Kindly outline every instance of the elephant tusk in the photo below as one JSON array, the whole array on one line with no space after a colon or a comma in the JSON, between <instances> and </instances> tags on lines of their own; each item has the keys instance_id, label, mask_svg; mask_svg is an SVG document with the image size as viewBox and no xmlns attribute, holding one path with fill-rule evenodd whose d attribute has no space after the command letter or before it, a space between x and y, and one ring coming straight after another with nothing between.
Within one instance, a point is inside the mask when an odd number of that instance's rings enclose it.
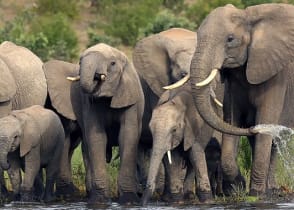
<instances>
[{"instance_id":1,"label":"elephant tusk","mask_svg":"<svg viewBox=\"0 0 294 210\"><path fill-rule=\"evenodd\" d=\"M72 81L79 81L80 80L80 76L72 77L68 76L70 77L66 77L67 80Z\"/></svg>"},{"instance_id":2,"label":"elephant tusk","mask_svg":"<svg viewBox=\"0 0 294 210\"><path fill-rule=\"evenodd\" d=\"M208 77L204 80L200 82L195 84L195 86L200 87L204 86L208 84L214 79L218 72L218 69L213 69Z\"/></svg>"},{"instance_id":3,"label":"elephant tusk","mask_svg":"<svg viewBox=\"0 0 294 210\"><path fill-rule=\"evenodd\" d=\"M162 88L168 90L172 89L182 86L184 84L189 80L190 76L188 73L187 75L180 80L176 82L173 84L166 86L165 86Z\"/></svg>"},{"instance_id":4,"label":"elephant tusk","mask_svg":"<svg viewBox=\"0 0 294 210\"><path fill-rule=\"evenodd\" d=\"M101 81L105 81L106 77L106 75L102 74L100 77Z\"/></svg>"},{"instance_id":5,"label":"elephant tusk","mask_svg":"<svg viewBox=\"0 0 294 210\"><path fill-rule=\"evenodd\" d=\"M220 106L222 109L223 105L217 98L213 98L214 102L219 106Z\"/></svg>"},{"instance_id":6,"label":"elephant tusk","mask_svg":"<svg viewBox=\"0 0 294 210\"><path fill-rule=\"evenodd\" d=\"M169 164L172 164L171 155L170 149L169 151L168 149L167 153Z\"/></svg>"}]
</instances>

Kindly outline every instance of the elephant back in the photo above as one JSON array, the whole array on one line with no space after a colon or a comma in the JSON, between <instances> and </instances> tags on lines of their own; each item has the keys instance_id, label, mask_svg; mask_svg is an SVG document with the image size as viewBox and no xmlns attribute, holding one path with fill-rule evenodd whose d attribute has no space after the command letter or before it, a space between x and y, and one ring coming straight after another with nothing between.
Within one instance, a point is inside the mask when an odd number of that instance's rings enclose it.
<instances>
[{"instance_id":1,"label":"elephant back","mask_svg":"<svg viewBox=\"0 0 294 210\"><path fill-rule=\"evenodd\" d=\"M52 60L45 63L43 67L45 74L48 86L48 91L51 102L51 104L58 113L67 118L72 120L76 120L77 118L74 110L79 110L78 106L80 106L78 102L80 98L78 94L79 94L79 82L74 82L67 80L67 77L74 77L78 75L79 71L79 65L66 62L58 60Z\"/></svg>"},{"instance_id":2,"label":"elephant back","mask_svg":"<svg viewBox=\"0 0 294 210\"><path fill-rule=\"evenodd\" d=\"M43 62L33 53L25 47L18 46L11 42L5 41L0 46L0 57L5 63L10 71L11 75L15 81L16 89L16 93L12 100L12 109L20 109L28 107L34 105L44 105L46 100L47 92L47 86L45 77L44 73L42 69Z\"/></svg>"},{"instance_id":3,"label":"elephant back","mask_svg":"<svg viewBox=\"0 0 294 210\"><path fill-rule=\"evenodd\" d=\"M1 59L0 60L0 99L0 103L2 102L6 102L12 100L16 93L16 84L14 79L8 67L5 62Z\"/></svg>"}]
</instances>

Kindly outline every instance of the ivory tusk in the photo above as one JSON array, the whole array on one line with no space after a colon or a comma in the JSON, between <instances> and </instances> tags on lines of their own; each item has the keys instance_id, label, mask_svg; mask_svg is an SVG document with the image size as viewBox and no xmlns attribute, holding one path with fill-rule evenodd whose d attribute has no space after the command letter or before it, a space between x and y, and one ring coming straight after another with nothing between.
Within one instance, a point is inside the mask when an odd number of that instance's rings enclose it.
<instances>
[{"instance_id":1,"label":"ivory tusk","mask_svg":"<svg viewBox=\"0 0 294 210\"><path fill-rule=\"evenodd\" d=\"M169 164L172 164L171 155L170 149L169 151L168 149L167 153Z\"/></svg>"},{"instance_id":2,"label":"ivory tusk","mask_svg":"<svg viewBox=\"0 0 294 210\"><path fill-rule=\"evenodd\" d=\"M190 77L190 75L188 74L180 80L176 82L173 84L166 86L165 86L162 88L168 90L173 89L179 87L186 83Z\"/></svg>"},{"instance_id":3,"label":"ivory tusk","mask_svg":"<svg viewBox=\"0 0 294 210\"><path fill-rule=\"evenodd\" d=\"M72 77L68 76L70 77L66 77L67 80L72 81L79 81L80 80L80 76Z\"/></svg>"},{"instance_id":4,"label":"ivory tusk","mask_svg":"<svg viewBox=\"0 0 294 210\"><path fill-rule=\"evenodd\" d=\"M223 106L223 105L217 98L213 98L215 103L222 108Z\"/></svg>"},{"instance_id":5,"label":"ivory tusk","mask_svg":"<svg viewBox=\"0 0 294 210\"><path fill-rule=\"evenodd\" d=\"M101 81L105 81L106 77L106 75L102 74L100 77Z\"/></svg>"},{"instance_id":6,"label":"ivory tusk","mask_svg":"<svg viewBox=\"0 0 294 210\"><path fill-rule=\"evenodd\" d=\"M200 82L195 84L195 86L200 87L204 86L208 84L214 79L218 72L218 69L213 69L208 77L204 80Z\"/></svg>"}]
</instances>

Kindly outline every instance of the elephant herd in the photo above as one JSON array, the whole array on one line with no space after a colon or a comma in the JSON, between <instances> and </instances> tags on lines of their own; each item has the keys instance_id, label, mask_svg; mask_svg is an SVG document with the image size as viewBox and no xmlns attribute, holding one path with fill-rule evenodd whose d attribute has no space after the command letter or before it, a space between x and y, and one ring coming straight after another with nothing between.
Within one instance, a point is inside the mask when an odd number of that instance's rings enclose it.
<instances>
[{"instance_id":1,"label":"elephant herd","mask_svg":"<svg viewBox=\"0 0 294 210\"><path fill-rule=\"evenodd\" d=\"M294 65L294 6L283 4L264 4L237 10L232 4L217 8L208 15L195 32L180 28L173 28L142 39L134 47L132 60L121 51L102 42L82 51L78 64L57 60L51 60L45 63L27 49L9 42L3 42L0 46L0 174L1 190L3 197L6 193L3 178L3 170L7 170L15 199L23 201L42 200L48 202L54 200L56 196L71 196L78 191L72 181L70 161L75 148L81 143L86 175L85 183L88 203L108 203L111 199L110 188L106 166L112 159L112 147L119 147L120 166L117 179L118 199L119 203L139 203L146 204L155 192L159 193L161 199L172 202L186 199L195 200L195 194L201 203L211 201L215 195L233 195L237 189L246 189L246 184L237 163L238 139L242 134L248 137L252 150L252 167L248 194L262 197L279 189L274 176L277 152L271 136L263 134L253 126L260 124L280 124L294 128L294 117L291 109L294 104L294 78L292 73ZM46 180L44 185L42 171L44 167L46 171Z\"/></svg>"}]
</instances>

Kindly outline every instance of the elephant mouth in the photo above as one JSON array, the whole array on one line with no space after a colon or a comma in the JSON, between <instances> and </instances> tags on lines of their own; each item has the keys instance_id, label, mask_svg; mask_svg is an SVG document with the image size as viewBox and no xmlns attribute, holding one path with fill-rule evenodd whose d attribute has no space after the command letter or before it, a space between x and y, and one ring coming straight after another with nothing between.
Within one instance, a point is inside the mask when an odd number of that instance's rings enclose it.
<instances>
[{"instance_id":1,"label":"elephant mouth","mask_svg":"<svg viewBox=\"0 0 294 210\"><path fill-rule=\"evenodd\" d=\"M95 73L94 79L93 83L94 81L94 87L92 93L93 94L97 93L98 95L99 93L99 92L101 89L102 84L104 83L106 79L106 75L105 74L101 74Z\"/></svg>"}]
</instances>

